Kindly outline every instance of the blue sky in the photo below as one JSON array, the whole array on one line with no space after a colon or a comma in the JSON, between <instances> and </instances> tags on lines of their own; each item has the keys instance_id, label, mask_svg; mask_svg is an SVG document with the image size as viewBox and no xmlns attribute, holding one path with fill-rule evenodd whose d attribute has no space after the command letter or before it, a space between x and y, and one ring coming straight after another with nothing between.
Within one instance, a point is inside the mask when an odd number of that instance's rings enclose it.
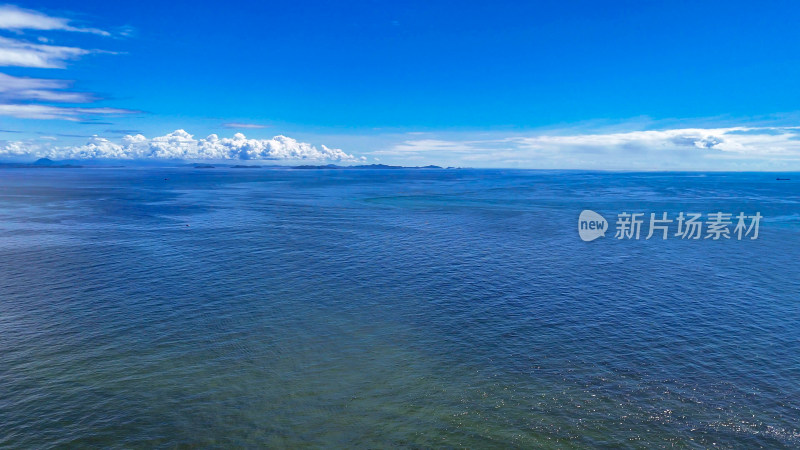
<instances>
[{"instance_id":1,"label":"blue sky","mask_svg":"<svg viewBox=\"0 0 800 450\"><path fill-rule=\"evenodd\" d=\"M0 156L154 157L176 155L187 158L317 158L326 160L503 167L559 168L800 170L800 134L796 130L800 92L795 86L800 70L800 6L791 2L388 2L227 2L223 5L201 2L17 2L0 8L0 131Z\"/></svg>"}]
</instances>

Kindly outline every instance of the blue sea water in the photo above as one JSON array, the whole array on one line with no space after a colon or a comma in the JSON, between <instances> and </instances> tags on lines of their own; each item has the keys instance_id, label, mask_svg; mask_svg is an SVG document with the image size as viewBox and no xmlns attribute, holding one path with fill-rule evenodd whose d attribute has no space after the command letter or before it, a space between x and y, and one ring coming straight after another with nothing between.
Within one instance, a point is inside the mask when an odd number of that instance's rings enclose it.
<instances>
[{"instance_id":1,"label":"blue sea water","mask_svg":"<svg viewBox=\"0 0 800 450\"><path fill-rule=\"evenodd\" d=\"M619 173L465 170L119 169L8 169L0 171L0 448L97 447L137 448L189 446L458 447L799 447L800 439L800 175L779 183L773 174L711 173ZM758 240L631 240L615 240L612 233L588 244L578 238L577 217L584 208L597 211L613 222L618 212L761 212Z\"/></svg>"}]
</instances>

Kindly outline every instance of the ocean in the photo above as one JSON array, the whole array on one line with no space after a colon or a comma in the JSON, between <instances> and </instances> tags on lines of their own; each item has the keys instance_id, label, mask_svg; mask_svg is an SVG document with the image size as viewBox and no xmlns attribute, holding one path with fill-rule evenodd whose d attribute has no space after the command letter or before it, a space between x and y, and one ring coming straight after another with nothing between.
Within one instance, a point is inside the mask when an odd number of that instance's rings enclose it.
<instances>
[{"instance_id":1,"label":"ocean","mask_svg":"<svg viewBox=\"0 0 800 450\"><path fill-rule=\"evenodd\" d=\"M800 173L783 182L770 173L632 173L456 169L382 170L197 169L158 168L5 169L0 172L0 448L89 447L135 448L212 447L464 447L477 448L672 447L799 447L800 434ZM612 229L622 211L676 215L680 212L761 214L758 239L726 239L646 239L646 224L640 239L616 239L612 230L591 243L579 239L578 216L586 208L604 216Z\"/></svg>"}]
</instances>

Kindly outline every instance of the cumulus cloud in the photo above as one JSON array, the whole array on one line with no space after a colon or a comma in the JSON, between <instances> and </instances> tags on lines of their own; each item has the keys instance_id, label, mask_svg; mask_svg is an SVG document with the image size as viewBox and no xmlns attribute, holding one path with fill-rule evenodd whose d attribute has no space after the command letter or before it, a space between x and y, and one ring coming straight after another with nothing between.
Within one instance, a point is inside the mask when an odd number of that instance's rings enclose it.
<instances>
[{"instance_id":1,"label":"cumulus cloud","mask_svg":"<svg viewBox=\"0 0 800 450\"><path fill-rule=\"evenodd\" d=\"M56 30L97 34L109 37L110 33L100 29L79 27L71 25L69 19L50 16L37 11L25 9L12 5L0 5L0 29L11 30L39 30L43 31Z\"/></svg>"},{"instance_id":2,"label":"cumulus cloud","mask_svg":"<svg viewBox=\"0 0 800 450\"><path fill-rule=\"evenodd\" d=\"M690 169L714 170L733 169L746 170L800 168L800 127L730 127L705 129L699 128L582 134L555 134L500 136L478 139L434 139L406 140L370 154L416 161L434 161L477 166L547 168L562 169Z\"/></svg>"},{"instance_id":3,"label":"cumulus cloud","mask_svg":"<svg viewBox=\"0 0 800 450\"><path fill-rule=\"evenodd\" d=\"M212 134L205 138L198 139L184 130L177 130L166 135L148 139L140 134L124 136L118 143L95 135L86 144L77 146L55 146L32 141L20 141L8 142L0 146L0 156L13 157L26 156L59 159L128 159L229 160L301 160L353 162L358 159L342 150L324 146L317 147L282 135L276 136L271 139L250 139L238 132L231 138L220 138L217 134Z\"/></svg>"}]
</instances>

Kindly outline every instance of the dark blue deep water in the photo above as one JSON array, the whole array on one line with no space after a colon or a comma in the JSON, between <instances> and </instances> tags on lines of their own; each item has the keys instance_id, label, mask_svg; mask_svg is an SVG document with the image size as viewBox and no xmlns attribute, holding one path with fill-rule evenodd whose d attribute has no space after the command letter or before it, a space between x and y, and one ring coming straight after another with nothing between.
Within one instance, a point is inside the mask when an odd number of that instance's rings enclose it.
<instances>
[{"instance_id":1,"label":"dark blue deep water","mask_svg":"<svg viewBox=\"0 0 800 450\"><path fill-rule=\"evenodd\" d=\"M38 448L55 446L168 447L182 446L543 447L799 447L800 437L800 174L780 183L773 174L604 173L454 170L312 170L179 168L175 169L8 169L0 171L0 448ZM759 212L764 216L757 240L613 240L613 233L589 244L578 239L577 216L589 208L614 221L618 212Z\"/></svg>"}]
</instances>

